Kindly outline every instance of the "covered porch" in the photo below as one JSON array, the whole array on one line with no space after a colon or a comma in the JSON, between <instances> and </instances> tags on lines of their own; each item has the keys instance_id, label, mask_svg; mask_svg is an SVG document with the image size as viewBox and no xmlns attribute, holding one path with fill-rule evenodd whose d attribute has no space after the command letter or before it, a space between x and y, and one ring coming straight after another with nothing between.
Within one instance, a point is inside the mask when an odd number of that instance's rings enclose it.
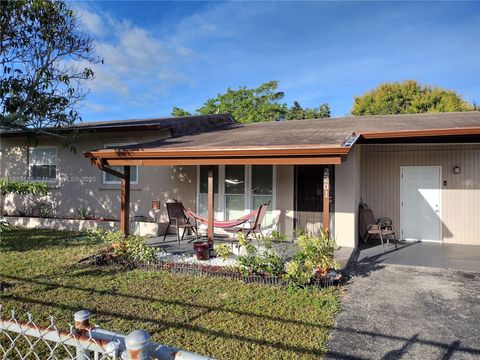
<instances>
[{"instance_id":1,"label":"covered porch","mask_svg":"<svg viewBox=\"0 0 480 360\"><path fill-rule=\"evenodd\" d=\"M217 217L216 200L219 195L218 186L229 181L225 173L234 168L243 170L251 175L249 179L241 179L248 183L254 182L252 173L257 173L270 167L276 175L272 187L276 188L287 172L291 174L291 181L286 183L290 197L294 197L294 187L299 184L297 177L293 178L293 173L299 168L314 169L314 179L308 178L314 186L304 185L303 194L313 188L317 199L315 206L317 213L315 221L319 229L329 232L334 222L332 217L334 188L334 166L341 164L348 152L348 147L332 146L333 147L317 146L295 148L274 146L258 148L240 147L231 151L219 148L185 148L181 151L159 146L152 148L150 144L138 144L133 147L124 147L116 149L103 149L85 154L99 169L121 179L121 203L120 226L121 231L128 235L130 228L130 191L131 185L130 176L131 166L165 167L180 166L197 167L200 187L206 187L202 192L198 187L195 201L196 209L205 208L204 216L209 220L204 234L211 244L216 238L213 224ZM274 193L269 196L272 200L271 211L278 212L274 204L288 197L282 189L277 189L278 195ZM292 225L297 229L311 220L298 218L293 212L287 211L297 224ZM251 201L250 209L256 209L255 201ZM225 190L220 191L221 196L226 197ZM220 182L218 172L223 174ZM151 240L158 243L160 238ZM298 199L289 199L293 203ZM156 205L164 207L165 203ZM294 233L292 227L290 236ZM192 248L190 244L185 246ZM278 230L273 227L269 229Z\"/></svg>"}]
</instances>

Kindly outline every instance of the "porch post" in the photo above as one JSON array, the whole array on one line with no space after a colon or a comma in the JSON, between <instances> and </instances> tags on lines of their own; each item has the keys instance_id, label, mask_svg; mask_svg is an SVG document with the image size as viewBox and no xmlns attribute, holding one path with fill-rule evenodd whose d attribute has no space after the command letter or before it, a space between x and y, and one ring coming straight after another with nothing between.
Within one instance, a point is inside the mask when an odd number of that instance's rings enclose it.
<instances>
[{"instance_id":1,"label":"porch post","mask_svg":"<svg viewBox=\"0 0 480 360\"><path fill-rule=\"evenodd\" d=\"M121 205L120 226L120 230L124 233L125 237L129 235L129 214L130 192L130 166L124 166L124 175L121 179Z\"/></svg>"},{"instance_id":2,"label":"porch post","mask_svg":"<svg viewBox=\"0 0 480 360\"><path fill-rule=\"evenodd\" d=\"M207 198L208 206L208 222L207 237L209 243L213 243L214 231L214 226L213 228L214 220L214 166L209 164L208 169L208 200Z\"/></svg>"},{"instance_id":3,"label":"porch post","mask_svg":"<svg viewBox=\"0 0 480 360\"><path fill-rule=\"evenodd\" d=\"M323 214L322 219L323 227L323 231L328 232L329 232L330 216L330 180L330 169L327 167L324 168L323 185Z\"/></svg>"}]
</instances>

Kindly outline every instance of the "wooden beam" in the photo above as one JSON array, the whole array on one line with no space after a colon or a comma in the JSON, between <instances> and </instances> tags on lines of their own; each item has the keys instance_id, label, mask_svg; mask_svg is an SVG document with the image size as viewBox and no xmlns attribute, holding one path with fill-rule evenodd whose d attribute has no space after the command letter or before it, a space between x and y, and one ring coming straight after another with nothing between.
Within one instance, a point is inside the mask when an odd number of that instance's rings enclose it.
<instances>
[{"instance_id":1,"label":"wooden beam","mask_svg":"<svg viewBox=\"0 0 480 360\"><path fill-rule=\"evenodd\" d=\"M208 194L207 198L208 206L208 224L207 237L209 243L213 243L214 231L214 166L210 165L208 168Z\"/></svg>"},{"instance_id":2,"label":"wooden beam","mask_svg":"<svg viewBox=\"0 0 480 360\"><path fill-rule=\"evenodd\" d=\"M323 212L322 216L323 230L324 231L328 233L329 232L330 218L330 169L326 166L324 170L323 181Z\"/></svg>"},{"instance_id":3,"label":"wooden beam","mask_svg":"<svg viewBox=\"0 0 480 360\"><path fill-rule=\"evenodd\" d=\"M121 179L125 176L125 175L112 169L105 166L105 160L101 159L93 159L92 157L91 162L92 164L96 166L102 171L106 172Z\"/></svg>"},{"instance_id":4,"label":"wooden beam","mask_svg":"<svg viewBox=\"0 0 480 360\"><path fill-rule=\"evenodd\" d=\"M351 148L334 144L332 145L306 145L268 146L216 147L211 148L181 147L168 148L168 146L148 149L104 149L85 152L83 156L97 158L123 158L127 157L132 159L163 158L205 158L209 157L213 158L226 156L231 157L244 157L307 156L332 156L347 155Z\"/></svg>"},{"instance_id":5,"label":"wooden beam","mask_svg":"<svg viewBox=\"0 0 480 360\"><path fill-rule=\"evenodd\" d=\"M130 194L130 166L124 166L124 175L121 179L121 203L120 226L120 230L124 233L125 237L129 235L129 216Z\"/></svg>"},{"instance_id":6,"label":"wooden beam","mask_svg":"<svg viewBox=\"0 0 480 360\"><path fill-rule=\"evenodd\" d=\"M107 165L114 166L125 165L150 166L201 165L326 165L341 164L342 160L340 156L335 157L262 157L240 158L181 158L159 159L133 159L129 158L121 159L104 159L104 161Z\"/></svg>"}]
</instances>

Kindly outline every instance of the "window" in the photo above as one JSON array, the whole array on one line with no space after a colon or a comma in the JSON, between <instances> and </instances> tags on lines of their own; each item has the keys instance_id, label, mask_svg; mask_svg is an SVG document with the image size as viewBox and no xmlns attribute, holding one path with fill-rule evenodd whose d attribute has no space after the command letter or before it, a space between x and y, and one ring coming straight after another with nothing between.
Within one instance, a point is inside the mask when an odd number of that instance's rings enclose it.
<instances>
[{"instance_id":1,"label":"window","mask_svg":"<svg viewBox=\"0 0 480 360\"><path fill-rule=\"evenodd\" d=\"M251 171L251 199L252 209L259 208L262 204L270 202L270 205L263 222L263 225L271 224L273 219L272 211L273 203L273 166L267 165L253 165Z\"/></svg>"},{"instance_id":2,"label":"window","mask_svg":"<svg viewBox=\"0 0 480 360\"><path fill-rule=\"evenodd\" d=\"M208 208L208 202L207 204L208 196L208 166L200 166L199 175L198 205L197 210L199 214L203 216L207 216ZM218 196L219 182L218 184L219 174L219 167L215 165L214 170L214 202L215 212L219 212L220 209L219 204L220 202Z\"/></svg>"},{"instance_id":3,"label":"window","mask_svg":"<svg viewBox=\"0 0 480 360\"><path fill-rule=\"evenodd\" d=\"M52 181L56 179L57 153L57 149L54 147L36 147L29 149L29 177L31 180L48 181Z\"/></svg>"},{"instance_id":4,"label":"window","mask_svg":"<svg viewBox=\"0 0 480 360\"><path fill-rule=\"evenodd\" d=\"M120 184L121 182L119 178L113 175L106 172L103 172L103 183L106 184ZM136 166L131 166L130 169L130 180L131 184L138 184L138 167ZM111 144L105 145L105 148L114 148L119 146L130 145L135 143L118 143L116 144ZM118 172L123 173L125 167L121 166L110 166L108 167Z\"/></svg>"},{"instance_id":5,"label":"window","mask_svg":"<svg viewBox=\"0 0 480 360\"><path fill-rule=\"evenodd\" d=\"M268 226L272 224L273 218L274 198L275 168L270 165L255 165L251 166L237 165L227 165L225 166L215 166L214 171L214 187L215 217L220 220L230 220L238 218L257 208L262 204L270 201L271 203L264 221L264 226ZM207 172L208 166L199 166L198 173L198 194L197 211L203 216L207 216L207 183L208 177Z\"/></svg>"},{"instance_id":6,"label":"window","mask_svg":"<svg viewBox=\"0 0 480 360\"><path fill-rule=\"evenodd\" d=\"M230 220L238 218L244 215L246 207L245 200L245 190L246 186L245 181L245 166L241 165L231 165L229 166L225 166L224 187L225 191L225 220Z\"/></svg>"}]
</instances>

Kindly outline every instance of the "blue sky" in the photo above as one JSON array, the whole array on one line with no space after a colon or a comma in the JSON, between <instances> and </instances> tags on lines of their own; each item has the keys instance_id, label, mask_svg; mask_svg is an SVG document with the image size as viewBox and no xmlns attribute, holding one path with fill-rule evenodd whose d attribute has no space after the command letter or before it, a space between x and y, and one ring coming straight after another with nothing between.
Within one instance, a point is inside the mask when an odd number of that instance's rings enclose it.
<instances>
[{"instance_id":1,"label":"blue sky","mask_svg":"<svg viewBox=\"0 0 480 360\"><path fill-rule=\"evenodd\" d=\"M285 101L290 104L296 99L304 106L314 107L326 102L330 104L333 117L349 114L354 98L384 82L415 79L423 83L454 89L467 100L480 102L480 2L204 2L146 2L106 1L74 3L85 29L96 41L97 52L106 61L95 67L97 78L89 84L91 90L81 110L83 121L168 116L174 104L193 112L207 99L231 87L245 86L253 87L270 80L278 80L280 89L286 93Z\"/></svg>"}]
</instances>

